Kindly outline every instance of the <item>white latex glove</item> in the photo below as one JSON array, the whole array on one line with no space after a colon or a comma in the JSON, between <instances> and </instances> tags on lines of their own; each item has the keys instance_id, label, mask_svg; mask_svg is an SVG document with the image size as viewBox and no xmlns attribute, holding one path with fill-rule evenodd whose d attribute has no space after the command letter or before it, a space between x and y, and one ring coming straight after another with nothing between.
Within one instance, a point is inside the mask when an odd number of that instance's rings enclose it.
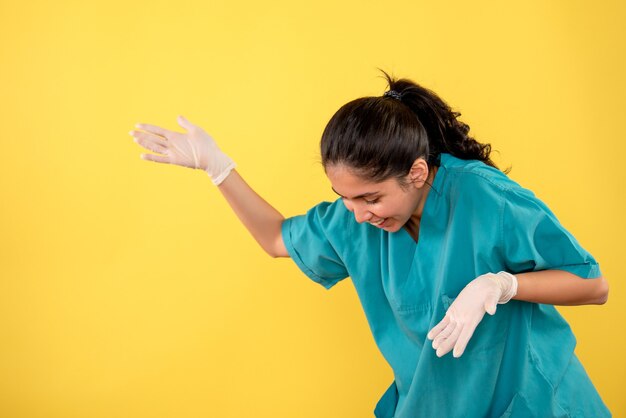
<instances>
[{"instance_id":1,"label":"white latex glove","mask_svg":"<svg viewBox=\"0 0 626 418\"><path fill-rule=\"evenodd\" d=\"M130 135L135 138L135 142L149 150L162 155L142 154L141 158L145 160L176 165L196 169L202 169L209 175L215 185L219 185L228 175L236 165L229 157L220 150L213 138L200 127L192 124L182 116L178 116L178 124L188 132L186 133L174 132L157 126L146 124L137 124L135 127L143 131L131 131Z\"/></svg>"},{"instance_id":2,"label":"white latex glove","mask_svg":"<svg viewBox=\"0 0 626 418\"><path fill-rule=\"evenodd\" d=\"M480 276L470 282L459 294L447 311L442 321L428 332L427 338L433 341L432 346L436 351L436 356L441 357L454 348L453 355L456 359L462 355L472 335L486 312L492 315L496 314L496 304L504 304L517 294L517 278L511 274L503 271L498 273L488 273Z\"/></svg>"}]
</instances>

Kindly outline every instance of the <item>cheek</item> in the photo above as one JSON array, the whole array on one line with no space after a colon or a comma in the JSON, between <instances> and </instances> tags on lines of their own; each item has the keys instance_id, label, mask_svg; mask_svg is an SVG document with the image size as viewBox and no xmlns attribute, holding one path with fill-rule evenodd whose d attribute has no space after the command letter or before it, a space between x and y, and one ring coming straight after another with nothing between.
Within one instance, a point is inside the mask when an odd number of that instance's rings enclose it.
<instances>
[{"instance_id":1,"label":"cheek","mask_svg":"<svg viewBox=\"0 0 626 418\"><path fill-rule=\"evenodd\" d=\"M382 217L390 217L404 221L410 217L413 213L414 209L411 201L405 200L399 200L391 203L383 209L379 210L380 213L377 213Z\"/></svg>"},{"instance_id":2,"label":"cheek","mask_svg":"<svg viewBox=\"0 0 626 418\"><path fill-rule=\"evenodd\" d=\"M383 205L372 210L372 212L382 217L390 217L394 218L403 217L407 211L406 205L403 205L401 201L388 201Z\"/></svg>"}]
</instances>

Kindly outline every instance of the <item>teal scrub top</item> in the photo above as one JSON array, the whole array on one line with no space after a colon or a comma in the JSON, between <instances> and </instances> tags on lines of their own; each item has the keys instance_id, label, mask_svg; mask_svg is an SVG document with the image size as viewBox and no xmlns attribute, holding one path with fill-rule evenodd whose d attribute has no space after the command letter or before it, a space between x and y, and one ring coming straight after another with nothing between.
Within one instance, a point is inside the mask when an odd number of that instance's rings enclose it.
<instances>
[{"instance_id":1,"label":"teal scrub top","mask_svg":"<svg viewBox=\"0 0 626 418\"><path fill-rule=\"evenodd\" d=\"M597 262L560 223L544 203L498 170L478 161L460 159L442 153L439 167L424 206L417 244L405 229L390 233L366 223L358 224L341 200L320 203L305 214L287 219L282 225L282 236L290 256L308 277L328 289L348 276L352 280L378 347L393 370L395 380L379 401L374 412L377 418L456 417L604 417L611 416L574 352L576 340L568 324L553 306L513 300L498 307L495 316L485 315L460 359L448 354L438 359L426 335L443 317L453 300L470 281L484 273L503 271L518 273L550 269L565 270L583 278L601 277Z\"/></svg>"}]
</instances>

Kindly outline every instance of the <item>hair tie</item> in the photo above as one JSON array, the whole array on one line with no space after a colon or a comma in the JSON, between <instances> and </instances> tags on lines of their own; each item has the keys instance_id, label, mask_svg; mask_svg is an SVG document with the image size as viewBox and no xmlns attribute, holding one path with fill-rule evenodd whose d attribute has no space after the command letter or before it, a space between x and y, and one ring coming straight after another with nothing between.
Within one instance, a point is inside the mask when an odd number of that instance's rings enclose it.
<instances>
[{"instance_id":1,"label":"hair tie","mask_svg":"<svg viewBox=\"0 0 626 418\"><path fill-rule=\"evenodd\" d=\"M394 90L390 90L386 92L385 92L383 96L384 97L391 97L398 100L401 100L402 95L396 91Z\"/></svg>"}]
</instances>

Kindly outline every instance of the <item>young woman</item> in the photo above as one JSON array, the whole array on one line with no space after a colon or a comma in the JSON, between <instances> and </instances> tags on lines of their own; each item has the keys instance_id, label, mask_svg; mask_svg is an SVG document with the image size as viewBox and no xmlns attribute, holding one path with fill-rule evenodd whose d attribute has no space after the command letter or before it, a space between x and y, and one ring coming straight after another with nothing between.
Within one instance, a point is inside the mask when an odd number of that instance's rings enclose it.
<instances>
[{"instance_id":1,"label":"young woman","mask_svg":"<svg viewBox=\"0 0 626 418\"><path fill-rule=\"evenodd\" d=\"M131 133L137 143L158 154L141 154L146 160L206 170L236 214L265 251L273 257L291 257L307 276L327 288L349 276L353 280L377 345L393 370L395 379L376 406L375 415L380 418L449 417L601 417L611 416L574 353L575 336L553 305L604 304L608 298L608 286L594 258L580 246L544 203L498 170L490 159L491 148L468 136L469 129L438 95L407 79L396 80L385 74L390 88L383 96L358 98L340 108L327 125L321 140L322 164L339 200L320 203L303 215L287 219L255 193L238 174L232 160L222 153L211 136L182 117L177 120L186 133L173 132L153 125L141 124Z\"/></svg>"}]
</instances>

